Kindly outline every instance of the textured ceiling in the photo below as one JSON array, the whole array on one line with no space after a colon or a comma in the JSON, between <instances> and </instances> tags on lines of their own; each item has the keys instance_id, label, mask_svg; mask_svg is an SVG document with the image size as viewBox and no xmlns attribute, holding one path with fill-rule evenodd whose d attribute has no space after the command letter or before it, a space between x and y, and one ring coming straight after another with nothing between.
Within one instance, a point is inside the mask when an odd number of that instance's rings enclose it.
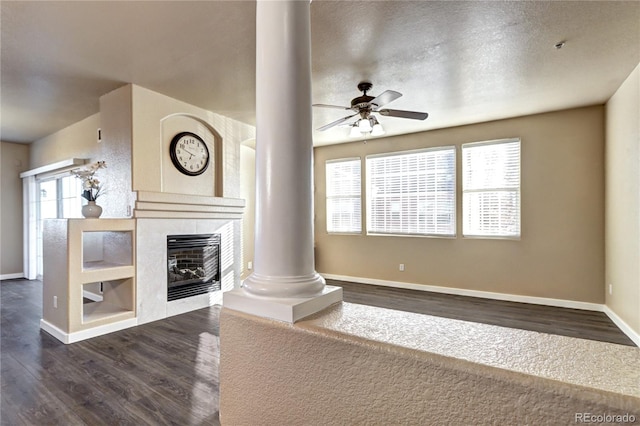
<instances>
[{"instance_id":1,"label":"textured ceiling","mask_svg":"<svg viewBox=\"0 0 640 426\"><path fill-rule=\"evenodd\" d=\"M373 81L372 96L389 89L405 94L387 107L430 112L426 122L379 116L388 135L414 132L605 102L640 61L640 1L521 1L517 2L469 1L314 1L311 5L312 38L313 100L317 103L349 105L350 99L359 95L356 86L360 80ZM255 124L255 1L165 1L49 2L1 1L1 137L3 141L31 142L98 112L98 97L129 82L245 122ZM313 134L315 145L349 141L347 127L337 127ZM346 115L342 110L314 109L314 124L316 128ZM554 49L554 43L566 41L564 49ZM277 109L280 99L271 100Z\"/></svg>"}]
</instances>

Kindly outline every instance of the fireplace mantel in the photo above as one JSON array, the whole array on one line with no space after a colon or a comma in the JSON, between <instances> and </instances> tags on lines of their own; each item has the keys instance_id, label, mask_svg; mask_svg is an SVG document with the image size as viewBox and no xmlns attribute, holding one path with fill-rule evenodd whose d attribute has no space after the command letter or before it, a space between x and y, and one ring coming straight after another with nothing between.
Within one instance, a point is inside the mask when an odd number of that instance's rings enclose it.
<instances>
[{"instance_id":1,"label":"fireplace mantel","mask_svg":"<svg viewBox=\"0 0 640 426\"><path fill-rule=\"evenodd\" d=\"M174 218L219 219L241 219L245 205L245 200L235 198L202 196L160 192L138 191L135 205L134 218Z\"/></svg>"}]
</instances>

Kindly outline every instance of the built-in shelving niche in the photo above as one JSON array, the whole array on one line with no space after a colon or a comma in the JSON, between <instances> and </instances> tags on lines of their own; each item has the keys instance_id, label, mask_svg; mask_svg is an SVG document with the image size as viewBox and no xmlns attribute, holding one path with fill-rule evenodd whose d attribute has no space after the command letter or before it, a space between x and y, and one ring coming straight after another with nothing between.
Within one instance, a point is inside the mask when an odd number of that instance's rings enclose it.
<instances>
[{"instance_id":1,"label":"built-in shelving niche","mask_svg":"<svg viewBox=\"0 0 640 426\"><path fill-rule=\"evenodd\" d=\"M83 284L82 324L86 324L108 318L112 320L117 320L119 316L123 319L131 317L134 311L134 299L132 298L134 282L133 278L126 278L114 280ZM98 297L86 297L90 295L94 295Z\"/></svg>"}]
</instances>

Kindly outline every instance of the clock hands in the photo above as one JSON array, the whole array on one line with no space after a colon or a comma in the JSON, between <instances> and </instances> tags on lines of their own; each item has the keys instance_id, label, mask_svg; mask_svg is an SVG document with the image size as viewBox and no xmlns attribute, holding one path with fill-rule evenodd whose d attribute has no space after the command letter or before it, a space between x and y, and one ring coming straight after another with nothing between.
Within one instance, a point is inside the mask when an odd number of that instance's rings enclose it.
<instances>
[{"instance_id":1,"label":"clock hands","mask_svg":"<svg viewBox=\"0 0 640 426\"><path fill-rule=\"evenodd\" d=\"M196 155L194 154L188 150L183 148L183 150L190 154L190 159L194 157Z\"/></svg>"}]
</instances>

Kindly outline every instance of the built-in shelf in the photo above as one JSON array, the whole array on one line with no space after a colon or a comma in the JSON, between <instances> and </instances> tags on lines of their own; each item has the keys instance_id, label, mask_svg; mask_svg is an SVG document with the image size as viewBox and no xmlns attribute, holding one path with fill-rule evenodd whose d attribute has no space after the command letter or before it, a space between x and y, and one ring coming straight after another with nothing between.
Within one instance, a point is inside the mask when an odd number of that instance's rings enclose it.
<instances>
[{"instance_id":1,"label":"built-in shelf","mask_svg":"<svg viewBox=\"0 0 640 426\"><path fill-rule=\"evenodd\" d=\"M82 267L83 271L91 271L108 269L113 268L118 268L122 267L133 266L131 264L108 262L104 261L84 262Z\"/></svg>"},{"instance_id":2,"label":"built-in shelf","mask_svg":"<svg viewBox=\"0 0 640 426\"><path fill-rule=\"evenodd\" d=\"M82 294L84 299L85 290L101 287L101 294L102 300L82 304L82 323L83 325L100 321L101 325L106 321L117 321L123 319L129 319L134 317L135 300L132 296L135 292L135 283L131 276L128 278L86 283L82 285Z\"/></svg>"},{"instance_id":3,"label":"built-in shelf","mask_svg":"<svg viewBox=\"0 0 640 426\"><path fill-rule=\"evenodd\" d=\"M79 340L110 331L110 326L123 321L130 321L136 319L135 238L135 219L51 219L44 222L43 322L46 330L57 329L63 334L63 338L55 336L66 342ZM102 300L83 304L83 295L89 292L94 292L100 287Z\"/></svg>"},{"instance_id":4,"label":"built-in shelf","mask_svg":"<svg viewBox=\"0 0 640 426\"><path fill-rule=\"evenodd\" d=\"M114 320L121 320L133 318L134 314L132 310L123 308L117 305L116 305L104 301L100 302L83 303L83 324L85 324L105 319Z\"/></svg>"}]
</instances>

